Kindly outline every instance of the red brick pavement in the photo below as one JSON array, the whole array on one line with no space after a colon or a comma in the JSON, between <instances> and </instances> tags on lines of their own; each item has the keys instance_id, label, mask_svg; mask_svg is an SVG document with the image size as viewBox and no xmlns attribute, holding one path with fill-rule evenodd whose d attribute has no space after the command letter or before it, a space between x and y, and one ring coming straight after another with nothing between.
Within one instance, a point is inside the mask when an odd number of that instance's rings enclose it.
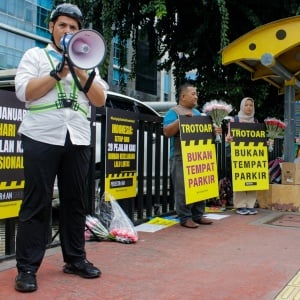
<instances>
[{"instance_id":1,"label":"red brick pavement","mask_svg":"<svg viewBox=\"0 0 300 300\"><path fill-rule=\"evenodd\" d=\"M282 226L264 225L265 221L276 217L278 213L267 210L260 209L258 215L250 216L242 216L226 211L229 217L214 221L213 225L206 226L202 225L195 229L189 229L177 225L152 233L139 232L139 241L135 244L128 245L115 242L87 242L88 259L102 270L102 278L94 279L83 279L75 275L63 274L62 269L63 263L59 247L49 250L37 275L38 285L38 291L28 294L19 293L14 290L13 284L16 273L13 260L0 263L0 300L7 300L39 299L48 300L70 300L77 299L92 300L96 299L105 300L114 299L127 300L148 300L152 299L165 300L179 299L240 300L273 300L299 270L300 264L300 228Z\"/></svg>"}]
</instances>

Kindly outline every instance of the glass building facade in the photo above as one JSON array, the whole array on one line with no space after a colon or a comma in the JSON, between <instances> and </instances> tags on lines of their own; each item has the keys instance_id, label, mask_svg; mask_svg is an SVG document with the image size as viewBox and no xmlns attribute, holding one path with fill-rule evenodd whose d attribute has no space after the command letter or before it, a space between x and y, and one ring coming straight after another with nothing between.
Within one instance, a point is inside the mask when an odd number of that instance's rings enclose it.
<instances>
[{"instance_id":1,"label":"glass building facade","mask_svg":"<svg viewBox=\"0 0 300 300\"><path fill-rule=\"evenodd\" d=\"M48 24L47 19L53 6L53 0L0 0L0 69L12 69L17 67L22 56L26 50L35 46L45 46L50 37L48 30Z\"/></svg>"},{"instance_id":2,"label":"glass building facade","mask_svg":"<svg viewBox=\"0 0 300 300\"><path fill-rule=\"evenodd\" d=\"M48 20L50 13L53 8L54 0L0 0L0 70L5 70L0 79L1 87L6 86L5 80L12 79L14 72L18 65L25 51L33 47L45 47L50 40L51 36L48 31ZM118 37L115 37L112 42L111 57L107 80L112 91L120 92L121 82L126 84L126 94L133 97L147 101L157 101L157 99L164 101L173 99L174 89L171 85L172 81L168 76L163 76L163 72L157 72L156 67L156 61L149 64L145 64L148 52L147 43L141 41L137 55L140 63L137 63L136 79L129 79L130 72L129 63L128 63L121 74L120 69L120 47ZM125 45L127 60L131 62L132 49L130 43Z\"/></svg>"}]
</instances>

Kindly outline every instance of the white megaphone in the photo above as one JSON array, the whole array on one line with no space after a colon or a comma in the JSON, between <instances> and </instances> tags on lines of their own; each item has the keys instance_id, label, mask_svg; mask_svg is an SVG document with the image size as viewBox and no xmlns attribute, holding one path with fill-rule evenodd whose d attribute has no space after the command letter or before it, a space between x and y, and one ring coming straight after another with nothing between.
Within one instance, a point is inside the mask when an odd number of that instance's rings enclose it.
<instances>
[{"instance_id":1,"label":"white megaphone","mask_svg":"<svg viewBox=\"0 0 300 300\"><path fill-rule=\"evenodd\" d=\"M85 29L81 30L74 34L65 34L62 38L60 42L61 47L68 56L69 61L76 67L87 70L92 69L99 65L105 57L106 51L106 47L103 36L95 30Z\"/></svg>"}]
</instances>

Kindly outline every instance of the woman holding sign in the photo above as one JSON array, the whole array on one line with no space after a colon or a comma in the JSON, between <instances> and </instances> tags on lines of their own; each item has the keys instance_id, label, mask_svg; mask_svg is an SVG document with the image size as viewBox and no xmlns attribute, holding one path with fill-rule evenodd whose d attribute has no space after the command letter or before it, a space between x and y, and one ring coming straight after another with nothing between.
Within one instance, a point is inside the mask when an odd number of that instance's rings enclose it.
<instances>
[{"instance_id":1,"label":"woman holding sign","mask_svg":"<svg viewBox=\"0 0 300 300\"><path fill-rule=\"evenodd\" d=\"M233 192L233 204L236 209L236 213L242 215L248 215L248 214L252 215L257 214L257 210L254 208L256 201L256 191L242 191L238 192ZM258 121L254 118L255 110L254 101L251 97L246 97L241 100L240 106L240 110L231 122L252 123L257 123ZM228 133L226 137L226 142L230 143L233 139L230 133L230 128L228 128Z\"/></svg>"}]
</instances>

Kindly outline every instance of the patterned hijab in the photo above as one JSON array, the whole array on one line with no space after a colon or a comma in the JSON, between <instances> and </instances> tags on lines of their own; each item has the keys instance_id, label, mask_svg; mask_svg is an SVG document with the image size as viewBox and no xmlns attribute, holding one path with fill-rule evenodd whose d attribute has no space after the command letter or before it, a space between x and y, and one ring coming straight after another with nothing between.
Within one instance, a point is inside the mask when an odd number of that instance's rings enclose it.
<instances>
[{"instance_id":1,"label":"patterned hijab","mask_svg":"<svg viewBox=\"0 0 300 300\"><path fill-rule=\"evenodd\" d=\"M255 123L254 116L255 112L254 101L253 99L249 97L244 97L246 98L243 98L240 104L240 111L238 113L239 121L242 122L251 123ZM245 106L247 101L249 101L250 100L253 104L253 110L251 114L252 115L245 114L244 109L245 111Z\"/></svg>"}]
</instances>

